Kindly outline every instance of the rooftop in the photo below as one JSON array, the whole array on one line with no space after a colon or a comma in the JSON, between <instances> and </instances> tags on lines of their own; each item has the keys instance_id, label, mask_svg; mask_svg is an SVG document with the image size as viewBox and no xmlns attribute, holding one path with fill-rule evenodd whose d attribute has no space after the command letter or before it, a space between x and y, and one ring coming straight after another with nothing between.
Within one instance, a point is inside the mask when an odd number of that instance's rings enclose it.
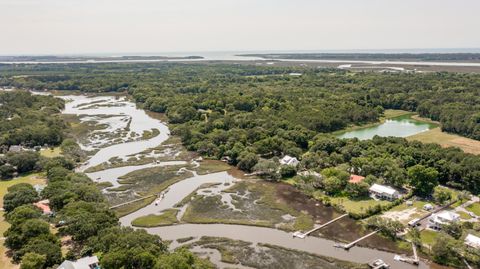
<instances>
[{"instance_id":1,"label":"rooftop","mask_svg":"<svg viewBox=\"0 0 480 269\"><path fill-rule=\"evenodd\" d=\"M362 182L365 178L365 177L357 175L352 174L351 176L350 174L350 177L349 182L352 183L358 183Z\"/></svg>"},{"instance_id":2,"label":"rooftop","mask_svg":"<svg viewBox=\"0 0 480 269\"><path fill-rule=\"evenodd\" d=\"M435 222L441 223L457 221L459 219L460 215L451 211L441 211L441 212L434 214L433 214L431 218L433 218Z\"/></svg>"},{"instance_id":3,"label":"rooftop","mask_svg":"<svg viewBox=\"0 0 480 269\"><path fill-rule=\"evenodd\" d=\"M47 199L48 200L44 200L34 203L34 204L37 208L41 209L44 214L51 214L52 212L49 206L49 200Z\"/></svg>"},{"instance_id":4,"label":"rooftop","mask_svg":"<svg viewBox=\"0 0 480 269\"><path fill-rule=\"evenodd\" d=\"M98 265L99 259L95 256L88 256L90 257L86 257L76 260L78 261L72 261L66 260L56 269L95 269L100 268Z\"/></svg>"},{"instance_id":5,"label":"rooftop","mask_svg":"<svg viewBox=\"0 0 480 269\"><path fill-rule=\"evenodd\" d=\"M465 239L465 244L471 247L475 248L480 249L480 237L474 236L476 235L468 234L466 238Z\"/></svg>"},{"instance_id":6,"label":"rooftop","mask_svg":"<svg viewBox=\"0 0 480 269\"><path fill-rule=\"evenodd\" d=\"M393 188L392 187L378 184L373 184L370 188L369 190L378 193L383 193L391 195L394 195L398 191Z\"/></svg>"}]
</instances>

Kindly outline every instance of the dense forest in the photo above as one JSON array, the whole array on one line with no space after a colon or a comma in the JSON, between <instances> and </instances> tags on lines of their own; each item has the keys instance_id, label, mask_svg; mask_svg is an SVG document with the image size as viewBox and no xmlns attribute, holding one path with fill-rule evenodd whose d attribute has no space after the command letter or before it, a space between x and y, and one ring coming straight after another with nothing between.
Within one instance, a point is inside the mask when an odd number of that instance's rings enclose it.
<instances>
[{"instance_id":1,"label":"dense forest","mask_svg":"<svg viewBox=\"0 0 480 269\"><path fill-rule=\"evenodd\" d=\"M423 144L419 142L409 142L405 139L391 137L387 138L375 137L371 140L339 139L328 136L319 135L312 140L309 150L302 158L301 167L320 171L325 168L345 166L351 172L368 177L370 182L378 182L400 187L409 184L420 195L430 195L434 186L440 184L449 186L459 189L467 190L476 194L480 193L480 157L470 154L465 154L461 150L453 148L442 148L436 144ZM424 180L417 182L407 182L414 177L410 174L414 168L432 168L435 174L432 186L423 186L429 183Z\"/></svg>"},{"instance_id":2,"label":"dense forest","mask_svg":"<svg viewBox=\"0 0 480 269\"><path fill-rule=\"evenodd\" d=\"M57 116L64 105L63 100L47 96L32 95L27 92L21 92L17 91L9 92L0 92L0 147L7 151L10 145L23 145L28 147L48 145L59 145L63 139L64 122Z\"/></svg>"},{"instance_id":3,"label":"dense forest","mask_svg":"<svg viewBox=\"0 0 480 269\"><path fill-rule=\"evenodd\" d=\"M136 101L144 104L145 108L159 112L166 112L173 123L183 123L189 121L204 121L206 116L210 118L209 122L219 119L229 121L229 130L247 119L251 125L260 126L264 124L290 125L282 129L302 128L306 131L329 132L354 124L376 121L384 109L390 108L416 111L421 115L441 122L443 130L480 140L480 75L447 73L394 74L368 72L364 73L354 73L329 69L293 67L268 67L245 65L164 63L148 64L135 64L0 65L0 86L11 86L35 89L70 90L94 92L127 91L132 94ZM302 73L302 76L289 76L291 72Z\"/></svg>"}]
</instances>

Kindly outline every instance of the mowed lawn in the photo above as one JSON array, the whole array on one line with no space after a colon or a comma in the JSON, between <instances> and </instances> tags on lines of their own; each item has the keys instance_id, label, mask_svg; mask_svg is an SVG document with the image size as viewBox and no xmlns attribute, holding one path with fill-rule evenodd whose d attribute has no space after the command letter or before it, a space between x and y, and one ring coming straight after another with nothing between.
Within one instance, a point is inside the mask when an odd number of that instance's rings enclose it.
<instances>
[{"instance_id":1,"label":"mowed lawn","mask_svg":"<svg viewBox=\"0 0 480 269\"><path fill-rule=\"evenodd\" d=\"M427 131L419 133L415 135L407 137L408 141L416 140L425 143L435 143L439 144L443 147L457 147L461 149L465 152L475 154L480 154L480 141L475 140L464 137L457 135L446 133L441 131L440 126Z\"/></svg>"},{"instance_id":2,"label":"mowed lawn","mask_svg":"<svg viewBox=\"0 0 480 269\"><path fill-rule=\"evenodd\" d=\"M334 197L328 196L318 191L314 195L314 197L320 200L323 197L328 197L332 205L340 206L345 212L349 213L362 214L366 212L370 208L372 208L378 205L383 206L390 204L391 202L383 200L375 200L369 197L362 199L351 199L348 197Z\"/></svg>"},{"instance_id":3,"label":"mowed lawn","mask_svg":"<svg viewBox=\"0 0 480 269\"><path fill-rule=\"evenodd\" d=\"M57 157L62 155L62 151L61 151L60 147L56 147L52 149L49 148L40 150L40 155L46 157L50 158Z\"/></svg>"},{"instance_id":4,"label":"mowed lawn","mask_svg":"<svg viewBox=\"0 0 480 269\"><path fill-rule=\"evenodd\" d=\"M432 246L435 242L435 241L438 236L438 232L430 230L424 230L420 232L420 236L422 243L427 245Z\"/></svg>"},{"instance_id":5,"label":"mowed lawn","mask_svg":"<svg viewBox=\"0 0 480 269\"><path fill-rule=\"evenodd\" d=\"M478 216L480 216L480 203L475 203L470 205L465 209L467 210L471 212L472 212Z\"/></svg>"},{"instance_id":6,"label":"mowed lawn","mask_svg":"<svg viewBox=\"0 0 480 269\"><path fill-rule=\"evenodd\" d=\"M7 192L7 188L18 183L28 183L33 185L38 184L45 184L46 180L42 174L38 173L33 173L35 174L31 174L6 181L0 181L0 207L4 208L3 207L3 197ZM4 240L3 237L3 233L9 228L9 224L4 220L4 214L3 209L0 213L0 238L2 238L0 241L0 264L2 269L8 269L19 268L19 265L12 264L10 260L6 255L6 249L3 244Z\"/></svg>"}]
</instances>

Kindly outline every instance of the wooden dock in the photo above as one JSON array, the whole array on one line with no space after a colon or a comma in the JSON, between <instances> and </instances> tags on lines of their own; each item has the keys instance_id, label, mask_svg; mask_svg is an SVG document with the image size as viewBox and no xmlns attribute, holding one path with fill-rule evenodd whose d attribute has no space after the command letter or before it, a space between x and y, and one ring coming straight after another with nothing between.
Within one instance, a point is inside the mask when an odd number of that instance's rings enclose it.
<instances>
[{"instance_id":1,"label":"wooden dock","mask_svg":"<svg viewBox=\"0 0 480 269\"><path fill-rule=\"evenodd\" d=\"M413 254L413 258L409 257L399 256L401 255L396 255L394 256L394 260L400 261L408 263L415 265L418 265L420 261L418 257L416 247L414 243L412 242L410 242L412 246Z\"/></svg>"},{"instance_id":2,"label":"wooden dock","mask_svg":"<svg viewBox=\"0 0 480 269\"><path fill-rule=\"evenodd\" d=\"M302 239L309 235L310 234L331 224L347 216L348 216L348 214L344 214L323 224L308 231L304 233L303 233L300 231L294 232L293 235L295 237L302 238Z\"/></svg>"},{"instance_id":3,"label":"wooden dock","mask_svg":"<svg viewBox=\"0 0 480 269\"><path fill-rule=\"evenodd\" d=\"M381 230L377 230L375 231L370 233L362 237L355 240L350 243L341 245L335 245L336 247L340 247L346 249L344 250L348 250L354 246L359 242L375 234Z\"/></svg>"}]
</instances>

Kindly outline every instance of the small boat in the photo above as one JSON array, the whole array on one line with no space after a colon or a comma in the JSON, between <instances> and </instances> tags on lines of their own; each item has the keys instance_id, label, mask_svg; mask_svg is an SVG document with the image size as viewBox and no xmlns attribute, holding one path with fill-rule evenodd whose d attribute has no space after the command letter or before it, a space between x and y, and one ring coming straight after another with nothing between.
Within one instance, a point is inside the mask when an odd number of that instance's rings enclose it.
<instances>
[{"instance_id":1,"label":"small boat","mask_svg":"<svg viewBox=\"0 0 480 269\"><path fill-rule=\"evenodd\" d=\"M369 263L368 262L369 267L375 269L386 269L390 268L390 265L385 262L384 261L380 259L377 259L373 261Z\"/></svg>"}]
</instances>

